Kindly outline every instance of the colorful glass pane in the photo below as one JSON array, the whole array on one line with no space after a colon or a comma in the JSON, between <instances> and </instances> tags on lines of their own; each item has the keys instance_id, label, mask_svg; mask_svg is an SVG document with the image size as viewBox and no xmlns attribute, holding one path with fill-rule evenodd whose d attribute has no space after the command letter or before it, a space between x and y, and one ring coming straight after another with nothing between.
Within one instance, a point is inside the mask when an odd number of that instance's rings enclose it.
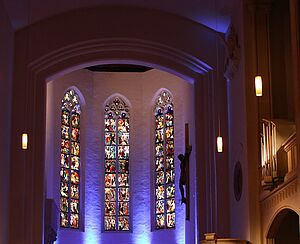
<instances>
[{"instance_id":1,"label":"colorful glass pane","mask_svg":"<svg viewBox=\"0 0 300 244\"><path fill-rule=\"evenodd\" d=\"M128 173L129 171L129 164L128 160L119 160L119 173Z\"/></svg>"},{"instance_id":2,"label":"colorful glass pane","mask_svg":"<svg viewBox=\"0 0 300 244\"><path fill-rule=\"evenodd\" d=\"M60 200L60 210L63 212L68 212L69 205L68 200L68 198L61 197Z\"/></svg>"},{"instance_id":3,"label":"colorful glass pane","mask_svg":"<svg viewBox=\"0 0 300 244\"><path fill-rule=\"evenodd\" d=\"M105 201L116 201L116 189L114 188L105 188Z\"/></svg>"},{"instance_id":4,"label":"colorful glass pane","mask_svg":"<svg viewBox=\"0 0 300 244\"><path fill-rule=\"evenodd\" d=\"M113 160L106 160L105 163L105 172L108 173L114 173L116 172L115 161Z\"/></svg>"},{"instance_id":5,"label":"colorful glass pane","mask_svg":"<svg viewBox=\"0 0 300 244\"><path fill-rule=\"evenodd\" d=\"M71 199L70 208L71 206L71 212L74 213L79 213L79 201L75 199Z\"/></svg>"},{"instance_id":6,"label":"colorful glass pane","mask_svg":"<svg viewBox=\"0 0 300 244\"><path fill-rule=\"evenodd\" d=\"M121 132L129 132L129 119L125 118L121 119L118 119L118 131Z\"/></svg>"},{"instance_id":7,"label":"colorful glass pane","mask_svg":"<svg viewBox=\"0 0 300 244\"><path fill-rule=\"evenodd\" d=\"M71 228L79 228L79 215L77 214L72 214L74 213L70 214L70 224Z\"/></svg>"},{"instance_id":8,"label":"colorful glass pane","mask_svg":"<svg viewBox=\"0 0 300 244\"><path fill-rule=\"evenodd\" d=\"M167 228L174 228L175 226L175 213L168 213L167 216Z\"/></svg>"},{"instance_id":9,"label":"colorful glass pane","mask_svg":"<svg viewBox=\"0 0 300 244\"><path fill-rule=\"evenodd\" d=\"M129 201L129 189L127 188L120 187L118 190L118 201Z\"/></svg>"},{"instance_id":10,"label":"colorful glass pane","mask_svg":"<svg viewBox=\"0 0 300 244\"><path fill-rule=\"evenodd\" d=\"M173 185L171 185L166 188L167 198L170 198L175 196L175 186Z\"/></svg>"},{"instance_id":11,"label":"colorful glass pane","mask_svg":"<svg viewBox=\"0 0 300 244\"><path fill-rule=\"evenodd\" d=\"M118 229L120 230L124 230L128 231L129 229L129 217L119 217L118 224Z\"/></svg>"},{"instance_id":12,"label":"colorful glass pane","mask_svg":"<svg viewBox=\"0 0 300 244\"><path fill-rule=\"evenodd\" d=\"M129 184L128 174L119 174L118 177L118 185L121 186L128 186Z\"/></svg>"},{"instance_id":13,"label":"colorful glass pane","mask_svg":"<svg viewBox=\"0 0 300 244\"><path fill-rule=\"evenodd\" d=\"M68 168L69 168L69 155L65 154L61 154L61 167Z\"/></svg>"},{"instance_id":14,"label":"colorful glass pane","mask_svg":"<svg viewBox=\"0 0 300 244\"><path fill-rule=\"evenodd\" d=\"M174 139L174 134L173 127L167 127L165 132L166 134L166 139L169 140Z\"/></svg>"},{"instance_id":15,"label":"colorful glass pane","mask_svg":"<svg viewBox=\"0 0 300 244\"><path fill-rule=\"evenodd\" d=\"M80 151L80 147L78 142L72 142L72 149L71 154L77 156L79 155Z\"/></svg>"},{"instance_id":16,"label":"colorful glass pane","mask_svg":"<svg viewBox=\"0 0 300 244\"><path fill-rule=\"evenodd\" d=\"M68 213L60 212L60 225L63 227L68 227Z\"/></svg>"},{"instance_id":17,"label":"colorful glass pane","mask_svg":"<svg viewBox=\"0 0 300 244\"><path fill-rule=\"evenodd\" d=\"M156 214L160 214L164 213L164 200L158 200L160 201L156 201Z\"/></svg>"},{"instance_id":18,"label":"colorful glass pane","mask_svg":"<svg viewBox=\"0 0 300 244\"><path fill-rule=\"evenodd\" d=\"M79 185L75 185L71 184L71 198L75 199L79 199Z\"/></svg>"},{"instance_id":19,"label":"colorful glass pane","mask_svg":"<svg viewBox=\"0 0 300 244\"><path fill-rule=\"evenodd\" d=\"M129 202L119 202L119 215L129 215Z\"/></svg>"},{"instance_id":20,"label":"colorful glass pane","mask_svg":"<svg viewBox=\"0 0 300 244\"><path fill-rule=\"evenodd\" d=\"M164 179L164 171L160 171L155 174L157 174L156 177L156 184L160 185L164 184L165 180Z\"/></svg>"},{"instance_id":21,"label":"colorful glass pane","mask_svg":"<svg viewBox=\"0 0 300 244\"><path fill-rule=\"evenodd\" d=\"M111 216L116 214L116 203L114 202L105 202L105 215Z\"/></svg>"},{"instance_id":22,"label":"colorful glass pane","mask_svg":"<svg viewBox=\"0 0 300 244\"><path fill-rule=\"evenodd\" d=\"M158 130L156 130L156 138L155 143L162 143L164 140L164 130L162 129Z\"/></svg>"},{"instance_id":23,"label":"colorful glass pane","mask_svg":"<svg viewBox=\"0 0 300 244\"><path fill-rule=\"evenodd\" d=\"M110 119L105 119L105 131L109 131L112 132L116 131L116 120L114 119L108 118Z\"/></svg>"},{"instance_id":24,"label":"colorful glass pane","mask_svg":"<svg viewBox=\"0 0 300 244\"><path fill-rule=\"evenodd\" d=\"M156 228L158 229L175 227L175 188L174 184L175 180L174 163L174 118L172 101L172 97L168 91L162 91L156 99L156 106L154 111L155 121L155 170L156 174L155 189L155 204Z\"/></svg>"},{"instance_id":25,"label":"colorful glass pane","mask_svg":"<svg viewBox=\"0 0 300 244\"><path fill-rule=\"evenodd\" d=\"M69 126L70 117L70 113L68 111L64 110L62 110L62 113L61 122L64 126L65 125Z\"/></svg>"},{"instance_id":26,"label":"colorful glass pane","mask_svg":"<svg viewBox=\"0 0 300 244\"><path fill-rule=\"evenodd\" d=\"M167 156L166 159L166 170L173 169L174 169L174 157L173 156L169 157L171 156Z\"/></svg>"},{"instance_id":27,"label":"colorful glass pane","mask_svg":"<svg viewBox=\"0 0 300 244\"><path fill-rule=\"evenodd\" d=\"M61 121L61 146L60 167L61 165L60 174L60 226L63 227L79 228L79 210L80 197L79 193L80 175L79 173L80 167L80 113L81 113L79 101L79 97L74 90L69 90L64 95L62 100Z\"/></svg>"},{"instance_id":28,"label":"colorful glass pane","mask_svg":"<svg viewBox=\"0 0 300 244\"><path fill-rule=\"evenodd\" d=\"M155 148L156 150L156 156L159 157L163 156L164 154L164 147L162 143L158 144L157 144Z\"/></svg>"},{"instance_id":29,"label":"colorful glass pane","mask_svg":"<svg viewBox=\"0 0 300 244\"><path fill-rule=\"evenodd\" d=\"M105 174L105 186L108 187L115 187L116 185L116 175L114 174Z\"/></svg>"},{"instance_id":30,"label":"colorful glass pane","mask_svg":"<svg viewBox=\"0 0 300 244\"><path fill-rule=\"evenodd\" d=\"M69 139L69 126L63 125L61 127L61 132L63 140L64 139Z\"/></svg>"},{"instance_id":31,"label":"colorful glass pane","mask_svg":"<svg viewBox=\"0 0 300 244\"><path fill-rule=\"evenodd\" d=\"M159 129L163 129L164 127L164 117L162 116L157 116L156 119L156 129L158 130Z\"/></svg>"},{"instance_id":32,"label":"colorful glass pane","mask_svg":"<svg viewBox=\"0 0 300 244\"><path fill-rule=\"evenodd\" d=\"M105 146L105 158L108 159L115 159L116 157L116 147L114 146Z\"/></svg>"},{"instance_id":33,"label":"colorful glass pane","mask_svg":"<svg viewBox=\"0 0 300 244\"><path fill-rule=\"evenodd\" d=\"M110 216L106 216L104 217L105 223L105 227L104 225L105 230L116 230L116 217L112 216L114 217Z\"/></svg>"},{"instance_id":34,"label":"colorful glass pane","mask_svg":"<svg viewBox=\"0 0 300 244\"><path fill-rule=\"evenodd\" d=\"M71 124L73 128L79 128L80 124L79 114L72 114L71 120Z\"/></svg>"},{"instance_id":35,"label":"colorful glass pane","mask_svg":"<svg viewBox=\"0 0 300 244\"><path fill-rule=\"evenodd\" d=\"M156 160L156 171L160 171L160 170L164 171L164 157L157 157Z\"/></svg>"},{"instance_id":36,"label":"colorful glass pane","mask_svg":"<svg viewBox=\"0 0 300 244\"><path fill-rule=\"evenodd\" d=\"M118 158L121 159L128 159L129 157L129 146L118 146Z\"/></svg>"},{"instance_id":37,"label":"colorful glass pane","mask_svg":"<svg viewBox=\"0 0 300 244\"><path fill-rule=\"evenodd\" d=\"M61 168L60 173L62 183L63 182L68 182L69 180L69 171L67 169Z\"/></svg>"},{"instance_id":38,"label":"colorful glass pane","mask_svg":"<svg viewBox=\"0 0 300 244\"><path fill-rule=\"evenodd\" d=\"M67 183L61 182L60 189L60 196L68 198L68 196L69 188Z\"/></svg>"},{"instance_id":39,"label":"colorful glass pane","mask_svg":"<svg viewBox=\"0 0 300 244\"><path fill-rule=\"evenodd\" d=\"M156 215L156 227L157 229L161 229L165 227L165 215L163 214L158 214L160 215Z\"/></svg>"},{"instance_id":40,"label":"colorful glass pane","mask_svg":"<svg viewBox=\"0 0 300 244\"><path fill-rule=\"evenodd\" d=\"M168 141L166 144L166 156L170 156L174 155L174 146L173 141Z\"/></svg>"},{"instance_id":41,"label":"colorful glass pane","mask_svg":"<svg viewBox=\"0 0 300 244\"><path fill-rule=\"evenodd\" d=\"M174 170L169 170L171 171L166 171L166 182L167 184L172 183L174 183L175 175Z\"/></svg>"},{"instance_id":42,"label":"colorful glass pane","mask_svg":"<svg viewBox=\"0 0 300 244\"><path fill-rule=\"evenodd\" d=\"M123 146L129 145L129 133L124 133L120 132L122 133L119 132L118 139L119 137L119 145L123 145L121 146L125 145Z\"/></svg>"},{"instance_id":43,"label":"colorful glass pane","mask_svg":"<svg viewBox=\"0 0 300 244\"><path fill-rule=\"evenodd\" d=\"M73 156L71 159L71 169L79 170L80 164L80 158L77 156Z\"/></svg>"},{"instance_id":44,"label":"colorful glass pane","mask_svg":"<svg viewBox=\"0 0 300 244\"><path fill-rule=\"evenodd\" d=\"M63 140L65 139L61 140L61 151L62 153L67 154L69 153L70 143L68 140Z\"/></svg>"},{"instance_id":45,"label":"colorful glass pane","mask_svg":"<svg viewBox=\"0 0 300 244\"><path fill-rule=\"evenodd\" d=\"M115 133L111 132L106 132L105 135L105 145L110 145L108 146L115 145L116 145L116 137Z\"/></svg>"},{"instance_id":46,"label":"colorful glass pane","mask_svg":"<svg viewBox=\"0 0 300 244\"><path fill-rule=\"evenodd\" d=\"M79 173L77 171L71 170L71 183L74 184L79 184Z\"/></svg>"},{"instance_id":47,"label":"colorful glass pane","mask_svg":"<svg viewBox=\"0 0 300 244\"><path fill-rule=\"evenodd\" d=\"M161 186L157 186L156 189L156 199L164 199L164 187L162 184Z\"/></svg>"},{"instance_id":48,"label":"colorful glass pane","mask_svg":"<svg viewBox=\"0 0 300 244\"><path fill-rule=\"evenodd\" d=\"M79 141L79 129L77 128L72 128L71 137L72 141Z\"/></svg>"},{"instance_id":49,"label":"colorful glass pane","mask_svg":"<svg viewBox=\"0 0 300 244\"><path fill-rule=\"evenodd\" d=\"M167 202L167 207L166 210L167 208L167 213L174 212L175 210L175 199L168 199Z\"/></svg>"}]
</instances>

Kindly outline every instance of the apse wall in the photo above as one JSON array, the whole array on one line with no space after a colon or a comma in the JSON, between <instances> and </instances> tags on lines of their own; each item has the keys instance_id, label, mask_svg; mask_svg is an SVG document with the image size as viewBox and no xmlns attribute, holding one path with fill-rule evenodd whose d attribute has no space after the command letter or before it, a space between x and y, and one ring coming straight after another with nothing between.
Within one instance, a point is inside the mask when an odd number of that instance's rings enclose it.
<instances>
[{"instance_id":1,"label":"apse wall","mask_svg":"<svg viewBox=\"0 0 300 244\"><path fill-rule=\"evenodd\" d=\"M195 243L195 217L195 184L191 184L191 220L186 223L185 218L185 205L180 205L181 199L178 185L180 169L177 155L184 152L184 123L190 123L190 143L194 145L193 100L193 85L171 74L154 69L143 73L119 73L91 72L87 70L76 71L48 83L47 90L47 128L46 151L47 198L54 198L59 207L59 164L60 142L60 105L63 94L69 87L75 87L80 94L84 104L82 108L81 139L81 180L83 184L82 198L84 202L82 210L83 228L79 230L59 229L57 244L78 243L119 243L122 239L122 244L179 243ZM104 124L104 109L105 101L114 94L121 94L130 102L130 192L132 231L124 233L103 232L104 196L104 136L103 132ZM168 230L155 230L152 221L154 214L154 197L153 190L154 170L152 166L154 157L154 119L153 108L155 95L163 87L170 91L174 99L175 146L176 228ZM195 168L194 152L192 152L190 164ZM195 182L196 173L191 171L191 183Z\"/></svg>"}]
</instances>

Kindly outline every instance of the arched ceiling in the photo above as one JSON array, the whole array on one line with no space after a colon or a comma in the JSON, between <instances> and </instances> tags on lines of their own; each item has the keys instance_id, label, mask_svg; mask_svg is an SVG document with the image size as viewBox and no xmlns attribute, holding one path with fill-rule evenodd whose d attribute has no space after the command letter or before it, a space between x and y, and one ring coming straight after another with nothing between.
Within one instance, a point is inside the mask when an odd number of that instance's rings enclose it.
<instances>
[{"instance_id":1,"label":"arched ceiling","mask_svg":"<svg viewBox=\"0 0 300 244\"><path fill-rule=\"evenodd\" d=\"M91 0L1 0L10 18L12 26L16 30L22 29L28 25L39 21L48 17L75 9L105 5L120 6L134 6L160 10L178 15L189 19L221 32L225 33L230 22L230 14L232 11L232 7L237 0L158 0Z\"/></svg>"}]
</instances>

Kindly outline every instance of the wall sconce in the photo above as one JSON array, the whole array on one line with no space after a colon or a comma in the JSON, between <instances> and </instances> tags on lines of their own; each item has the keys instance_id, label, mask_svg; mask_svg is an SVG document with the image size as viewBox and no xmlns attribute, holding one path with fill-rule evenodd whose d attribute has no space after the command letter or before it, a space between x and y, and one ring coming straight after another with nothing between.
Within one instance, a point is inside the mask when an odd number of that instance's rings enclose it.
<instances>
[{"instance_id":1,"label":"wall sconce","mask_svg":"<svg viewBox=\"0 0 300 244\"><path fill-rule=\"evenodd\" d=\"M221 136L218 136L217 139L217 152L219 153L223 152L223 140Z\"/></svg>"},{"instance_id":2,"label":"wall sconce","mask_svg":"<svg viewBox=\"0 0 300 244\"><path fill-rule=\"evenodd\" d=\"M262 77L260 76L255 76L255 88L256 96L262 96Z\"/></svg>"},{"instance_id":3,"label":"wall sconce","mask_svg":"<svg viewBox=\"0 0 300 244\"><path fill-rule=\"evenodd\" d=\"M27 133L23 133L22 136L22 149L24 150L28 149L28 134Z\"/></svg>"}]
</instances>

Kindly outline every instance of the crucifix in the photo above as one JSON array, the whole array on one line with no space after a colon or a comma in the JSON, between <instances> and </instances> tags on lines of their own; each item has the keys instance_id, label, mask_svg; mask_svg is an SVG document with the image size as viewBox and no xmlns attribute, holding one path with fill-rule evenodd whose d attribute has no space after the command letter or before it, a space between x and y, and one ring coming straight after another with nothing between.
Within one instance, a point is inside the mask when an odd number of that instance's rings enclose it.
<instances>
[{"instance_id":1,"label":"crucifix","mask_svg":"<svg viewBox=\"0 0 300 244\"><path fill-rule=\"evenodd\" d=\"M190 208L189 181L189 158L192 148L192 147L189 143L189 132L188 123L186 123L185 126L185 152L184 156L183 154L178 155L178 159L180 160L180 167L181 171L180 175L179 186L181 194L182 199L181 200L181 205L183 202L186 206L186 220L190 220ZM186 194L184 194L184 185L185 187Z\"/></svg>"}]
</instances>

